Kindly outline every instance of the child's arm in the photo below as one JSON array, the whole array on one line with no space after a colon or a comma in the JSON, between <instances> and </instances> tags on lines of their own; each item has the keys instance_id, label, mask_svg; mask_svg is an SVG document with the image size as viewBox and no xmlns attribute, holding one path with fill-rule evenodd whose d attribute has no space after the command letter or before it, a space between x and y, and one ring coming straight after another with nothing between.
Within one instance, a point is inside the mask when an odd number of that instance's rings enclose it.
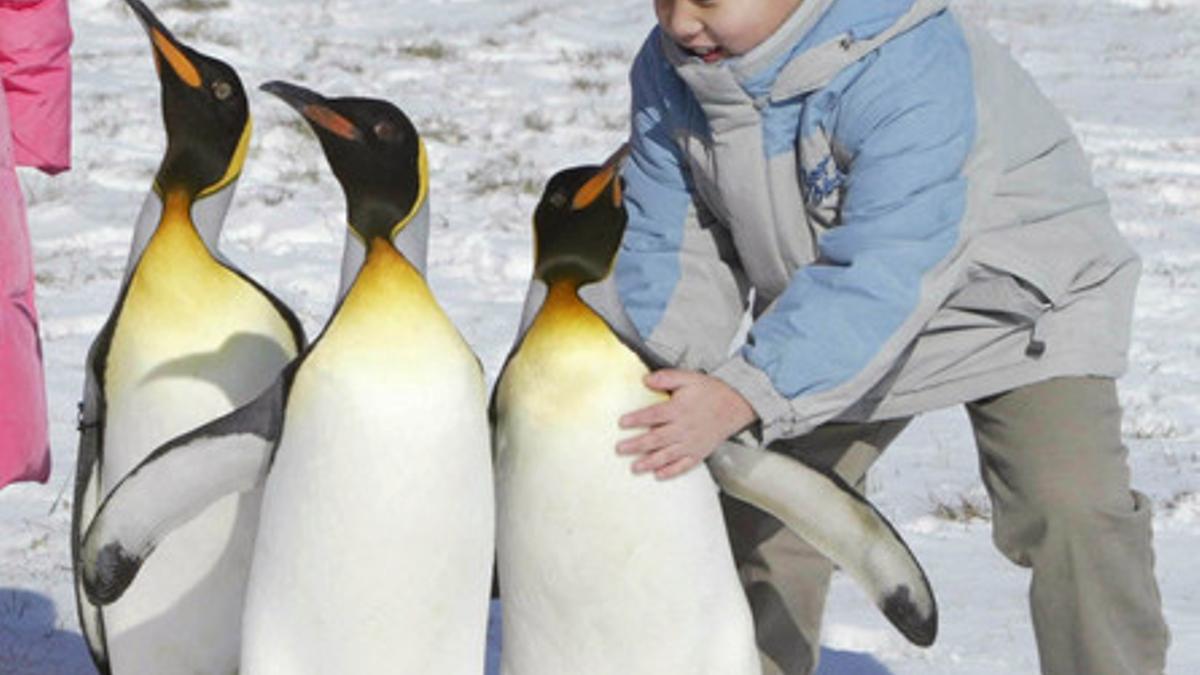
<instances>
[{"instance_id":1,"label":"child's arm","mask_svg":"<svg viewBox=\"0 0 1200 675\"><path fill-rule=\"evenodd\" d=\"M891 371L963 274L961 225L966 216L968 184L962 169L973 144L976 124L970 62L963 44L952 35L912 33L881 47L878 57L841 96L832 142L844 149L848 158L838 224L820 235L818 261L796 270L788 287L752 325L746 344L728 361L701 365L708 374L737 391L758 416L763 443L803 434L854 405ZM722 413L713 395L680 402L696 411L677 415L672 423L692 424L704 419L703 438L682 437L687 449L670 451L700 458L710 452L707 425L710 421L723 431L734 426L720 422ZM632 448L652 454L666 450L668 444L654 441L654 426ZM679 287L667 287L658 297L674 298Z\"/></svg>"},{"instance_id":2,"label":"child's arm","mask_svg":"<svg viewBox=\"0 0 1200 675\"><path fill-rule=\"evenodd\" d=\"M628 224L614 273L624 308L650 350L681 369L660 370L646 377L647 386L671 395L669 402L627 415L620 422L625 428L650 427L648 432L626 440L618 449L625 455L646 455L633 464L635 472L654 471L661 479L679 475L705 459L723 439L754 421L754 412L739 393L721 381L692 369L715 366L725 359L746 307L747 287L727 229L712 222L709 214L693 212L693 188L686 161L673 135L680 129L693 126L702 114L685 92L686 88L663 59L659 47L660 34L656 28L649 37L631 70L632 110L631 153L623 171ZM703 313L685 309L702 305Z\"/></svg>"},{"instance_id":3,"label":"child's arm","mask_svg":"<svg viewBox=\"0 0 1200 675\"><path fill-rule=\"evenodd\" d=\"M644 455L633 464L633 470L638 473L653 471L659 479L671 478L687 471L704 461L725 440L753 423L757 417L750 405L738 392L723 381L702 373L687 370L663 369L647 375L645 382L649 388L669 394L669 400L624 415L620 420L622 428L648 428L646 432L623 441L616 446L619 453L629 455Z\"/></svg>"},{"instance_id":4,"label":"child's arm","mask_svg":"<svg viewBox=\"0 0 1200 675\"><path fill-rule=\"evenodd\" d=\"M982 214L969 211L972 188L986 183L969 183L963 169L974 144L977 124L971 66L964 43L944 25L931 22L882 46L877 57L840 96L830 144L845 151L844 180L836 224L819 235L817 261L795 270L786 288L752 324L745 344L732 359L708 371L740 391L760 416L762 442L802 435L858 403L905 359L914 340L966 275L964 222Z\"/></svg>"},{"instance_id":5,"label":"child's arm","mask_svg":"<svg viewBox=\"0 0 1200 675\"><path fill-rule=\"evenodd\" d=\"M713 217L695 201L689 163L677 141L678 132L698 126L703 115L659 51L659 31L653 31L636 60L630 74L632 97L630 155L622 170L624 202L629 218L613 274L623 308L648 348L670 365L691 369L708 369L726 359L746 308L748 289L728 229L714 222ZM705 311L692 311L697 305Z\"/></svg>"}]
</instances>

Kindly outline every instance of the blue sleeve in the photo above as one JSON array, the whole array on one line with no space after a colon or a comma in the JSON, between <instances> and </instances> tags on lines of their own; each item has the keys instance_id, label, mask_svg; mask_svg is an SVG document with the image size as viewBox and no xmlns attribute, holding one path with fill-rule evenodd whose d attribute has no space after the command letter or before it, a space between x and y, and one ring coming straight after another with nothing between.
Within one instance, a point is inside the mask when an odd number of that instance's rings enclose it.
<instances>
[{"instance_id":1,"label":"blue sleeve","mask_svg":"<svg viewBox=\"0 0 1200 675\"><path fill-rule=\"evenodd\" d=\"M635 62L631 75L632 97L631 157L623 169L628 224L615 267L616 289L626 312L648 347L670 364L693 369L709 369L727 360L746 308L748 288L729 230L711 215L696 195L682 138L706 137L708 130L704 115L691 92L662 55L659 29L654 29Z\"/></svg>"},{"instance_id":2,"label":"blue sleeve","mask_svg":"<svg viewBox=\"0 0 1200 675\"><path fill-rule=\"evenodd\" d=\"M881 47L878 55L843 92L833 136L849 157L839 224L820 236L818 261L799 270L774 305L753 324L740 358L767 376L777 393L790 400L792 415L804 417L805 398L837 389L838 406L849 407L886 374L945 298L929 297L929 282L956 248L966 207L966 180L962 172L975 135L974 95L969 54L957 31L915 30ZM825 412L826 419L839 412L836 407Z\"/></svg>"},{"instance_id":3,"label":"blue sleeve","mask_svg":"<svg viewBox=\"0 0 1200 675\"><path fill-rule=\"evenodd\" d=\"M680 150L672 137L671 116L680 102L671 100L668 94L680 95L683 84L675 80L658 47L657 28L646 41L631 70L631 154L623 169L624 198L628 216L626 230L615 268L617 286L626 311L643 337L648 337L661 320L681 275L679 257L691 195Z\"/></svg>"}]
</instances>

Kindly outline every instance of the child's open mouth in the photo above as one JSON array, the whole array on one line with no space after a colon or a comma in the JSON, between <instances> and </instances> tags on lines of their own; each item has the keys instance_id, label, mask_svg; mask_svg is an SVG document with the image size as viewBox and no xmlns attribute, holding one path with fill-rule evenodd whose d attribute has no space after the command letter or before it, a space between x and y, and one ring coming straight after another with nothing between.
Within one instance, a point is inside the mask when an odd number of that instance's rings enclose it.
<instances>
[{"instance_id":1,"label":"child's open mouth","mask_svg":"<svg viewBox=\"0 0 1200 675\"><path fill-rule=\"evenodd\" d=\"M706 47L687 50L692 54L700 58L706 63L714 63L726 57L726 53L721 47Z\"/></svg>"}]
</instances>

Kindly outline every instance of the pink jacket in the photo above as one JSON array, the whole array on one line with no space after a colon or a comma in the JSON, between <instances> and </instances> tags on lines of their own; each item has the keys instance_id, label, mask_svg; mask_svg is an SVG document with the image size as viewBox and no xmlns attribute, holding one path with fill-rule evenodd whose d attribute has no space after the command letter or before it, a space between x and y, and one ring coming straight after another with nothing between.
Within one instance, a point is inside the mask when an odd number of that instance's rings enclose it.
<instances>
[{"instance_id":1,"label":"pink jacket","mask_svg":"<svg viewBox=\"0 0 1200 675\"><path fill-rule=\"evenodd\" d=\"M70 167L70 63L68 50L72 40L66 0L0 0L0 155L0 487L18 480L46 481L50 467L43 371L37 328L30 240L15 166L31 166L52 174Z\"/></svg>"}]
</instances>

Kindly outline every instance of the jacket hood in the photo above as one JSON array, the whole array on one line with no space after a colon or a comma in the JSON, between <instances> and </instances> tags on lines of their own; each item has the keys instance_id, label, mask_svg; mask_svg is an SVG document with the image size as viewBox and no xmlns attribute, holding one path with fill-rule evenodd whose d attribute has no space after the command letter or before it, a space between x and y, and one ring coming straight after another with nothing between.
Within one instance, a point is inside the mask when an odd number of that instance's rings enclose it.
<instances>
[{"instance_id":1,"label":"jacket hood","mask_svg":"<svg viewBox=\"0 0 1200 675\"><path fill-rule=\"evenodd\" d=\"M836 74L874 48L945 9L950 0L805 0L774 34L748 53L713 64L707 64L683 50L659 29L662 47L669 63L677 69L727 69L751 97L757 98L768 95L777 100L817 89L829 82Z\"/></svg>"}]
</instances>

